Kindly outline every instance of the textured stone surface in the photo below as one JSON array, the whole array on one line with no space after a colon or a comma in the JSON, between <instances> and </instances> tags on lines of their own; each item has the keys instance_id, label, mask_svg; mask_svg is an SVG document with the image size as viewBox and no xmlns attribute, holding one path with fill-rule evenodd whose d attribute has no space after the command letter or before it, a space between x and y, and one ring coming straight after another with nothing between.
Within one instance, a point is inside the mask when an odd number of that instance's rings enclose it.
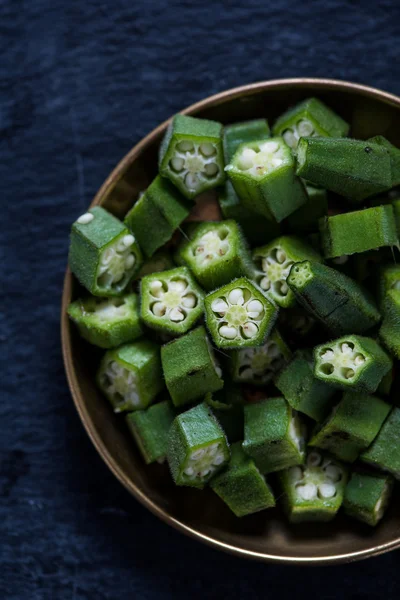
<instances>
[{"instance_id":1,"label":"textured stone surface","mask_svg":"<svg viewBox=\"0 0 400 600\"><path fill-rule=\"evenodd\" d=\"M358 3L340 0L309 3L292 0L258 2L147 0L0 0L0 168L2 219L0 229L1 265L0 342L1 392L0 413L0 598L7 600L86 600L220 597L219 584L225 598L291 598L307 585L310 598L319 597L322 585L324 600L341 597L358 600L396 597L399 583L398 552L363 564L313 571L261 565L220 554L171 530L133 500L107 470L94 451L75 414L64 377L59 340L59 306L70 222L82 213L112 167L140 137L177 110L212 93L255 80L292 76L327 76L358 81L400 93L400 71L398 59L399 7L395 0Z\"/></svg>"}]
</instances>

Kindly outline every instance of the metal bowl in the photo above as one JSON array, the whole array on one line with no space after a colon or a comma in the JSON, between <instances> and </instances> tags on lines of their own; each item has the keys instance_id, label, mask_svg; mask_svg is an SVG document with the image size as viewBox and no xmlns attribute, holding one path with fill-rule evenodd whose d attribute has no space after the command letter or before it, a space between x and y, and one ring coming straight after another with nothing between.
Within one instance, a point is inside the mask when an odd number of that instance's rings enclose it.
<instances>
[{"instance_id":1,"label":"metal bowl","mask_svg":"<svg viewBox=\"0 0 400 600\"><path fill-rule=\"evenodd\" d=\"M121 483L146 507L170 525L200 541L240 556L266 561L294 563L339 563L369 557L400 547L400 502L395 499L382 523L374 530L340 515L334 522L327 524L310 524L294 526L287 523L279 508L239 519L209 490L201 491L174 487L166 467L157 464L146 467L127 432L124 420L113 413L108 403L95 388L94 374L100 353L82 341L66 316L66 308L78 292L78 284L67 270L63 294L61 321L63 354L70 388L78 412L88 434L102 458ZM266 116L271 122L288 107L309 96L316 96L329 105L351 124L352 135L363 139L380 133L398 145L400 140L400 98L372 88L340 81L320 79L287 79L252 84L217 94L186 109L184 113L228 123ZM121 218L156 174L158 145L167 126L166 121L136 145L122 160L107 179L95 197L92 205L101 204ZM219 211L213 195L208 194L201 199L192 218L219 218Z\"/></svg>"}]
</instances>

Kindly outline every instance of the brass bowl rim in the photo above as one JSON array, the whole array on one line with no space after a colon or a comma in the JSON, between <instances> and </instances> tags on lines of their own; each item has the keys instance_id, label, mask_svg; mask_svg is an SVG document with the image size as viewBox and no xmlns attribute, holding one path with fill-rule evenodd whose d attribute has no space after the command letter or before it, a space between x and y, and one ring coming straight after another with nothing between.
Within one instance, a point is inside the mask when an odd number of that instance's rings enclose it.
<instances>
[{"instance_id":1,"label":"brass bowl rim","mask_svg":"<svg viewBox=\"0 0 400 600\"><path fill-rule=\"evenodd\" d=\"M265 562L320 565L326 564L350 562L374 556L400 548L400 536L389 542L363 550L342 554L310 557L274 555L240 548L213 538L202 533L173 517L146 496L125 474L100 438L85 406L84 400L80 393L77 377L73 366L72 353L68 332L70 324L66 312L70 299L72 277L69 267L67 267L63 288L61 314L61 335L63 359L68 383L76 409L87 433L100 456L114 475L131 494L148 509L163 521L178 530L210 546L235 555ZM192 114L202 109L219 104L227 99L233 99L252 93L258 93L268 89L289 87L300 88L311 86L326 90L352 91L381 100L400 108L400 97L369 86L335 79L317 78L286 78L253 83L229 89L206 98L187 107L179 112L183 114ZM119 162L97 192L90 206L100 204L101 200L112 185L143 150L166 129L170 119L167 119L138 142Z\"/></svg>"}]
</instances>

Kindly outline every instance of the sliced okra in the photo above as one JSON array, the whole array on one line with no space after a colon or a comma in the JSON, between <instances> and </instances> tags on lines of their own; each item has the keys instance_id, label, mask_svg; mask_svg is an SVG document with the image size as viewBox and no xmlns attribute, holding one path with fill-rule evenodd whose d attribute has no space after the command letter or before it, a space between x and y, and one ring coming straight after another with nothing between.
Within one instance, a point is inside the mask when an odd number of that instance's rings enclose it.
<instances>
[{"instance_id":1,"label":"sliced okra","mask_svg":"<svg viewBox=\"0 0 400 600\"><path fill-rule=\"evenodd\" d=\"M349 124L346 122L327 106L319 100L315 98L309 98L292 107L279 117L274 124L273 129L273 135L279 135L283 137L285 141L292 150L296 150L299 142L300 138L317 136L324 137L339 137L346 136L349 130Z\"/></svg>"},{"instance_id":2,"label":"sliced okra","mask_svg":"<svg viewBox=\"0 0 400 600\"><path fill-rule=\"evenodd\" d=\"M95 206L76 220L72 227L70 239L69 260L70 269L84 287L95 296L120 296L142 264L142 256L141 251L135 238L125 226L115 217L99 206Z\"/></svg>"},{"instance_id":3,"label":"sliced okra","mask_svg":"<svg viewBox=\"0 0 400 600\"><path fill-rule=\"evenodd\" d=\"M283 395L292 408L300 412L305 414L318 422L325 418L332 404L333 397L336 392L333 387L315 378L313 371L314 364L311 352L307 350L295 352L292 360L287 364L277 376L274 381L275 385Z\"/></svg>"},{"instance_id":4,"label":"sliced okra","mask_svg":"<svg viewBox=\"0 0 400 600\"><path fill-rule=\"evenodd\" d=\"M333 408L331 413L323 423L318 426L308 445L324 449L337 458L346 462L354 462L360 454L364 450L373 442L388 414L391 407L378 397L365 394L346 392L338 404Z\"/></svg>"},{"instance_id":5,"label":"sliced okra","mask_svg":"<svg viewBox=\"0 0 400 600\"><path fill-rule=\"evenodd\" d=\"M175 231L187 217L190 211L185 200L169 182L158 175L144 193L136 202L125 218L124 222L137 238L140 246L147 257L153 256L154 252L170 240Z\"/></svg>"},{"instance_id":6,"label":"sliced okra","mask_svg":"<svg viewBox=\"0 0 400 600\"><path fill-rule=\"evenodd\" d=\"M382 146L368 141L356 140L348 138L320 138L304 137L299 141L297 149L297 175L305 179L313 185L319 185L346 198L352 202L359 203L369 197L391 189L392 185L391 165L390 156L388 150Z\"/></svg>"},{"instance_id":7,"label":"sliced okra","mask_svg":"<svg viewBox=\"0 0 400 600\"><path fill-rule=\"evenodd\" d=\"M400 296L400 265L390 265L390 264L382 267L380 271L379 284L379 298L381 307L383 308L387 294L390 290L398 291Z\"/></svg>"},{"instance_id":8,"label":"sliced okra","mask_svg":"<svg viewBox=\"0 0 400 600\"><path fill-rule=\"evenodd\" d=\"M399 434L400 428L400 409L394 406L389 415L375 439L371 445L360 457L362 461L380 470L393 474L396 479L400 480L400 438Z\"/></svg>"},{"instance_id":9,"label":"sliced okra","mask_svg":"<svg viewBox=\"0 0 400 600\"><path fill-rule=\"evenodd\" d=\"M291 151L282 138L277 137L266 140L260 140L246 143L241 145L225 169L243 205L256 212L268 218L273 218L279 223L307 201L307 196L303 182L295 175L295 164Z\"/></svg>"},{"instance_id":10,"label":"sliced okra","mask_svg":"<svg viewBox=\"0 0 400 600\"><path fill-rule=\"evenodd\" d=\"M223 146L225 163L228 164L232 159L239 146L244 143L270 138L270 129L266 119L256 119L225 126L223 130Z\"/></svg>"},{"instance_id":11,"label":"sliced okra","mask_svg":"<svg viewBox=\"0 0 400 600\"><path fill-rule=\"evenodd\" d=\"M305 452L305 427L299 416L282 397L277 397L244 406L245 419L243 449L253 460L263 474L281 470L291 466L303 463Z\"/></svg>"},{"instance_id":12,"label":"sliced okra","mask_svg":"<svg viewBox=\"0 0 400 600\"><path fill-rule=\"evenodd\" d=\"M206 322L212 338L217 347L237 349L249 346L256 346L261 345L271 331L277 316L277 309L247 278L241 277L205 296L205 308Z\"/></svg>"},{"instance_id":13,"label":"sliced okra","mask_svg":"<svg viewBox=\"0 0 400 600\"><path fill-rule=\"evenodd\" d=\"M371 526L375 527L383 517L388 506L391 497L393 486L393 480L391 476L368 473L354 472L346 486L344 496L343 507L346 514L363 522Z\"/></svg>"},{"instance_id":14,"label":"sliced okra","mask_svg":"<svg viewBox=\"0 0 400 600\"><path fill-rule=\"evenodd\" d=\"M230 358L230 367L233 381L240 383L246 383L258 386L263 386L272 380L276 373L278 373L290 359L291 352L276 328L263 345L251 348L246 348L241 350L233 351Z\"/></svg>"},{"instance_id":15,"label":"sliced okra","mask_svg":"<svg viewBox=\"0 0 400 600\"><path fill-rule=\"evenodd\" d=\"M161 175L169 179L181 192L187 199L192 199L202 192L222 184L225 180L222 141L222 125L217 122L178 114L172 119L160 148L159 166Z\"/></svg>"},{"instance_id":16,"label":"sliced okra","mask_svg":"<svg viewBox=\"0 0 400 600\"><path fill-rule=\"evenodd\" d=\"M241 443L238 442L231 446L231 457L227 469L212 479L210 486L221 499L237 517L242 517L246 515L255 513L275 506L275 501L273 493L265 479L256 466L253 460L243 451Z\"/></svg>"},{"instance_id":17,"label":"sliced okra","mask_svg":"<svg viewBox=\"0 0 400 600\"><path fill-rule=\"evenodd\" d=\"M186 267L178 267L170 270L145 276L141 283L141 317L144 324L151 328L174 335L185 333L197 322L203 313L203 302L204 294Z\"/></svg>"},{"instance_id":18,"label":"sliced okra","mask_svg":"<svg viewBox=\"0 0 400 600\"><path fill-rule=\"evenodd\" d=\"M392 360L374 339L355 335L349 335L315 347L314 358L315 362L314 373L317 378L330 384L340 389L370 393L375 392L382 379L392 368Z\"/></svg>"},{"instance_id":19,"label":"sliced okra","mask_svg":"<svg viewBox=\"0 0 400 600\"><path fill-rule=\"evenodd\" d=\"M137 275L135 279L140 279L145 276L153 273L160 272L174 268L175 265L169 251L165 249L160 249L154 253L151 257L145 260L141 269Z\"/></svg>"},{"instance_id":20,"label":"sliced okra","mask_svg":"<svg viewBox=\"0 0 400 600\"><path fill-rule=\"evenodd\" d=\"M295 234L305 234L318 231L318 227L319 219L328 214L328 202L326 190L306 184L307 200L305 204L299 208L288 217L286 222L289 232Z\"/></svg>"},{"instance_id":21,"label":"sliced okra","mask_svg":"<svg viewBox=\"0 0 400 600\"><path fill-rule=\"evenodd\" d=\"M175 406L181 406L188 404L210 392L215 392L223 387L222 372L216 360L214 353L203 325L164 345L161 350L161 358L166 385Z\"/></svg>"},{"instance_id":22,"label":"sliced okra","mask_svg":"<svg viewBox=\"0 0 400 600\"><path fill-rule=\"evenodd\" d=\"M184 262L191 270L201 286L207 290L211 290L228 283L233 279L244 275L251 276L254 271L249 250L238 224L232 220L216 222L203 222L192 231L189 241L184 241L178 250L179 260Z\"/></svg>"},{"instance_id":23,"label":"sliced okra","mask_svg":"<svg viewBox=\"0 0 400 600\"><path fill-rule=\"evenodd\" d=\"M321 242L325 258L332 258L355 254L384 247L398 246L398 238L392 205L386 205L322 218L320 223Z\"/></svg>"},{"instance_id":24,"label":"sliced okra","mask_svg":"<svg viewBox=\"0 0 400 600\"><path fill-rule=\"evenodd\" d=\"M139 338L143 332L140 320L139 301L137 294L132 293L116 298L103 298L89 297L76 300L68 306L68 315L76 324L81 336L92 344L104 348L112 348Z\"/></svg>"},{"instance_id":25,"label":"sliced okra","mask_svg":"<svg viewBox=\"0 0 400 600\"><path fill-rule=\"evenodd\" d=\"M391 165L392 183L393 186L397 186L400 185L400 149L392 144L383 136L377 136L370 138L369 137L368 141L379 145L387 149L389 153Z\"/></svg>"},{"instance_id":26,"label":"sliced okra","mask_svg":"<svg viewBox=\"0 0 400 600\"><path fill-rule=\"evenodd\" d=\"M100 389L110 401L116 413L147 408L153 401L164 386L160 357L160 346L148 340L141 340L136 342L123 345L115 349L107 351L102 360L97 376L97 382Z\"/></svg>"},{"instance_id":27,"label":"sliced okra","mask_svg":"<svg viewBox=\"0 0 400 600\"><path fill-rule=\"evenodd\" d=\"M167 457L173 479L177 485L201 488L229 462L230 453L225 435L209 406L204 402L191 409L178 415L174 420L169 433Z\"/></svg>"},{"instance_id":28,"label":"sliced okra","mask_svg":"<svg viewBox=\"0 0 400 600\"><path fill-rule=\"evenodd\" d=\"M363 333L379 323L381 316L372 298L355 281L333 268L311 261L306 261L292 265L287 283L297 300L312 316L320 321L335 335L342 335L348 333Z\"/></svg>"},{"instance_id":29,"label":"sliced okra","mask_svg":"<svg viewBox=\"0 0 400 600\"><path fill-rule=\"evenodd\" d=\"M292 466L279 474L283 492L284 506L290 522L297 523L308 521L318 521L327 522L334 518L342 504L348 475L347 468L342 464L314 449L308 453L305 465Z\"/></svg>"},{"instance_id":30,"label":"sliced okra","mask_svg":"<svg viewBox=\"0 0 400 600\"><path fill-rule=\"evenodd\" d=\"M268 298L278 305L284 308L291 306L295 303L295 297L288 285L286 280L294 263L309 260L320 261L321 257L314 249L299 238L295 236L283 236L264 246L253 250L253 258L256 270L255 277L255 281Z\"/></svg>"},{"instance_id":31,"label":"sliced okra","mask_svg":"<svg viewBox=\"0 0 400 600\"><path fill-rule=\"evenodd\" d=\"M380 338L385 346L393 356L400 360L400 291L396 289L392 289L387 292L383 307L383 319L379 334Z\"/></svg>"},{"instance_id":32,"label":"sliced okra","mask_svg":"<svg viewBox=\"0 0 400 600\"><path fill-rule=\"evenodd\" d=\"M164 462L167 451L169 432L170 428L175 417L175 413L169 401L164 400L144 410L140 410L127 414L126 420L129 430L133 437L146 463L149 464L156 461L160 463Z\"/></svg>"}]
</instances>

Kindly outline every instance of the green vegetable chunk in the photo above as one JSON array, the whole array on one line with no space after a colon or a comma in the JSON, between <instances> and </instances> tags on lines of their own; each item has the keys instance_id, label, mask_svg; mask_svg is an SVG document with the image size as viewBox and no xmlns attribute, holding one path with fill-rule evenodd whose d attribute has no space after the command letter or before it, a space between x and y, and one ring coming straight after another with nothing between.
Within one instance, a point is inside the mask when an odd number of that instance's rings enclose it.
<instances>
[{"instance_id":1,"label":"green vegetable chunk","mask_svg":"<svg viewBox=\"0 0 400 600\"><path fill-rule=\"evenodd\" d=\"M228 164L241 144L257 140L266 139L270 137L270 129L266 119L256 119L243 122L235 123L224 127L223 132L223 146L225 163Z\"/></svg>"},{"instance_id":2,"label":"green vegetable chunk","mask_svg":"<svg viewBox=\"0 0 400 600\"><path fill-rule=\"evenodd\" d=\"M154 462L163 463L166 457L168 443L169 431L175 416L174 411L169 401L165 400L154 405L145 410L140 410L127 414L126 421L129 429L147 465Z\"/></svg>"},{"instance_id":3,"label":"green vegetable chunk","mask_svg":"<svg viewBox=\"0 0 400 600\"><path fill-rule=\"evenodd\" d=\"M106 349L115 347L125 343L133 341L142 335L143 329L140 322L139 307L139 299L137 295L132 293L116 298L107 299L91 297L76 300L68 306L68 315L75 323L81 336L92 344Z\"/></svg>"},{"instance_id":4,"label":"green vegetable chunk","mask_svg":"<svg viewBox=\"0 0 400 600\"><path fill-rule=\"evenodd\" d=\"M399 434L400 428L400 408L393 407L389 415L371 446L360 456L361 460L380 470L393 474L396 479L400 480L400 438Z\"/></svg>"},{"instance_id":5,"label":"green vegetable chunk","mask_svg":"<svg viewBox=\"0 0 400 600\"><path fill-rule=\"evenodd\" d=\"M71 229L69 256L69 264L72 272L89 292L96 296L120 296L142 264L142 255L139 247L134 237L124 225L115 217L99 206L95 206L76 220Z\"/></svg>"},{"instance_id":6,"label":"green vegetable chunk","mask_svg":"<svg viewBox=\"0 0 400 600\"><path fill-rule=\"evenodd\" d=\"M204 402L187 411L182 413L176 417L170 429L169 436L167 456L172 476L176 485L194 487L202 489L206 483L222 469L229 460L230 453L225 435L209 406Z\"/></svg>"},{"instance_id":7,"label":"green vegetable chunk","mask_svg":"<svg viewBox=\"0 0 400 600\"><path fill-rule=\"evenodd\" d=\"M275 506L275 500L272 492L265 479L260 473L253 460L246 455L243 450L240 441L231 447L231 458L227 469L222 473L213 478L210 485L214 491L228 506L237 517L242 517Z\"/></svg>"},{"instance_id":8,"label":"green vegetable chunk","mask_svg":"<svg viewBox=\"0 0 400 600\"><path fill-rule=\"evenodd\" d=\"M255 404L246 405L244 409L245 419L243 449L253 460L263 474L273 472L303 463L305 452L305 432L304 427L298 415L282 397L268 399Z\"/></svg>"},{"instance_id":9,"label":"green vegetable chunk","mask_svg":"<svg viewBox=\"0 0 400 600\"><path fill-rule=\"evenodd\" d=\"M393 289L387 292L384 303L383 310L384 315L381 327L379 333L380 338L388 350L398 359L400 359L400 293L397 289Z\"/></svg>"},{"instance_id":10,"label":"green vegetable chunk","mask_svg":"<svg viewBox=\"0 0 400 600\"><path fill-rule=\"evenodd\" d=\"M289 232L295 234L305 234L318 231L318 227L319 219L327 215L328 213L328 200L326 190L306 184L307 200L305 204L299 208L288 217L286 221Z\"/></svg>"},{"instance_id":11,"label":"green vegetable chunk","mask_svg":"<svg viewBox=\"0 0 400 600\"><path fill-rule=\"evenodd\" d=\"M393 479L389 476L354 472L351 476L350 480L347 484L345 491L343 505L346 514L374 527L383 517L389 503L393 487Z\"/></svg>"},{"instance_id":12,"label":"green vegetable chunk","mask_svg":"<svg viewBox=\"0 0 400 600\"><path fill-rule=\"evenodd\" d=\"M392 186L396 186L400 185L400 149L392 144L383 136L377 136L369 139L368 141L379 145L387 149L389 153L391 165L392 182Z\"/></svg>"},{"instance_id":13,"label":"green vegetable chunk","mask_svg":"<svg viewBox=\"0 0 400 600\"><path fill-rule=\"evenodd\" d=\"M385 300L388 292L392 290L396 292L400 292L400 265L385 265L380 269L379 282L379 298L381 307L384 308Z\"/></svg>"}]
</instances>

